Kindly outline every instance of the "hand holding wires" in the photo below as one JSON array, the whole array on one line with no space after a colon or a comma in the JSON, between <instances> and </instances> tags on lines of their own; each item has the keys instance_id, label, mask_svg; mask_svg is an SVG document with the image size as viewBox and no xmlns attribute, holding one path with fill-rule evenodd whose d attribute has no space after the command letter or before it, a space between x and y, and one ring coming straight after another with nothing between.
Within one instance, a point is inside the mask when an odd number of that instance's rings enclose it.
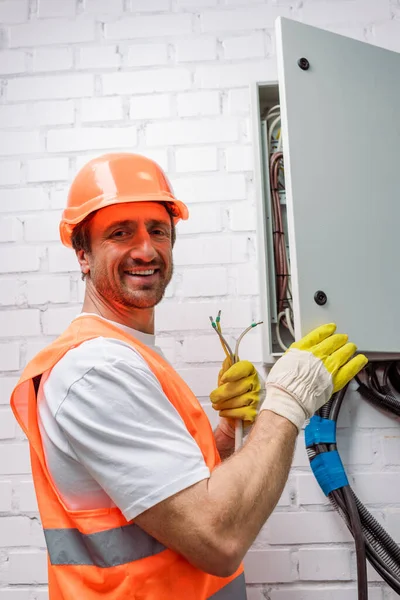
<instances>
[{"instance_id":1,"label":"hand holding wires","mask_svg":"<svg viewBox=\"0 0 400 600\"><path fill-rule=\"evenodd\" d=\"M224 363L223 369L231 368L232 365L240 363L240 367L234 375L229 384L224 385L219 382L219 388L211 393L210 397L217 411L220 406L222 399L224 388L234 386L238 391L235 395L235 400L233 400L232 389L228 397L225 396L225 400L229 400L230 404L235 403L228 408L246 410L248 413L248 421L252 421L255 417L257 410L253 407L258 405L260 387L257 373L253 365L247 361L240 361L239 356L239 346L244 336L253 328L262 322L253 323L242 332L236 342L234 352L222 333L221 322L221 311L219 311L215 321L210 315L210 320L213 328L218 335L226 357ZM239 418L235 416L235 450L241 447L243 436L243 417ZM246 401L246 405L242 406L237 404L238 399L243 395L247 396L240 401ZM243 383L247 386L243 389Z\"/></svg>"}]
</instances>

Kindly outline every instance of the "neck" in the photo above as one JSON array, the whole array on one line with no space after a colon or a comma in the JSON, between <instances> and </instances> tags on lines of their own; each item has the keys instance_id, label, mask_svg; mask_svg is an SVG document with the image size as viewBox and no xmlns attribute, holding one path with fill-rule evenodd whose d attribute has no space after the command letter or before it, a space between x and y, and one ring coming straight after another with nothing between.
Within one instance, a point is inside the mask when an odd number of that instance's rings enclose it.
<instances>
[{"instance_id":1,"label":"neck","mask_svg":"<svg viewBox=\"0 0 400 600\"><path fill-rule=\"evenodd\" d=\"M154 334L154 308L141 309L129 308L109 303L103 298L91 293L88 286L86 286L85 296L82 308L82 312L86 312L96 314L104 318L121 324L145 333Z\"/></svg>"}]
</instances>

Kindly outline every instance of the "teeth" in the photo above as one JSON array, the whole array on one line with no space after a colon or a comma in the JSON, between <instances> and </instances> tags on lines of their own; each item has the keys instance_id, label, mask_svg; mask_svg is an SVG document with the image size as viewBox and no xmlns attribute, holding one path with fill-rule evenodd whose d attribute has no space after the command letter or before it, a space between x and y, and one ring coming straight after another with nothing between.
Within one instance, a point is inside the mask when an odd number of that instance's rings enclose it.
<instances>
[{"instance_id":1,"label":"teeth","mask_svg":"<svg viewBox=\"0 0 400 600\"><path fill-rule=\"evenodd\" d=\"M153 268L153 270L135 271L128 271L129 274L134 275L150 275L154 274L155 270Z\"/></svg>"}]
</instances>

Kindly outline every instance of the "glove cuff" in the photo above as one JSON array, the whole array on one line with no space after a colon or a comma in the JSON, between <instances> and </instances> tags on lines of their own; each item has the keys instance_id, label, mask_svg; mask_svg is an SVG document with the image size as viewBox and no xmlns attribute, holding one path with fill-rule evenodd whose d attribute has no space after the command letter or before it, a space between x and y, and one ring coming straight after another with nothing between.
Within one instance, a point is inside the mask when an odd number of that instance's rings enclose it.
<instances>
[{"instance_id":1,"label":"glove cuff","mask_svg":"<svg viewBox=\"0 0 400 600\"><path fill-rule=\"evenodd\" d=\"M291 421L297 428L299 432L300 432L308 416L303 407L294 397L279 387L274 385L267 385L266 397L260 409L260 413L263 410L269 410Z\"/></svg>"}]
</instances>

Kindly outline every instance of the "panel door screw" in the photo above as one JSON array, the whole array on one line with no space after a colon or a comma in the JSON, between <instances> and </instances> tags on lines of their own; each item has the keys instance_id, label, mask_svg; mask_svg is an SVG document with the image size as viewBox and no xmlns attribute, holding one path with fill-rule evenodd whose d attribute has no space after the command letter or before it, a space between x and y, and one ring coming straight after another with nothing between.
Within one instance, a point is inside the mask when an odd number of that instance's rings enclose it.
<instances>
[{"instance_id":1,"label":"panel door screw","mask_svg":"<svg viewBox=\"0 0 400 600\"><path fill-rule=\"evenodd\" d=\"M314 295L314 299L316 303L320 306L322 306L326 304L327 300L327 296L324 291L318 290Z\"/></svg>"},{"instance_id":2,"label":"panel door screw","mask_svg":"<svg viewBox=\"0 0 400 600\"><path fill-rule=\"evenodd\" d=\"M303 58L298 59L297 63L299 67L303 70L308 70L310 66L310 64L308 60L306 58L302 57Z\"/></svg>"}]
</instances>

